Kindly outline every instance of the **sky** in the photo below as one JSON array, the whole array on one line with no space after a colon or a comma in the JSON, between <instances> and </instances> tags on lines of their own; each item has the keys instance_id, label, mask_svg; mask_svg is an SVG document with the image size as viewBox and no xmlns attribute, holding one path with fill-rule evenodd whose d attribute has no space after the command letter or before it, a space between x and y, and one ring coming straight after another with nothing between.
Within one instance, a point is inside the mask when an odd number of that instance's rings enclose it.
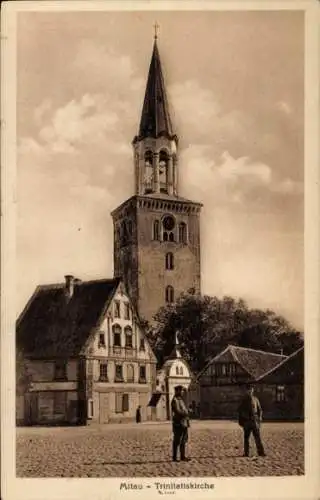
<instances>
[{"instance_id":1,"label":"sky","mask_svg":"<svg viewBox=\"0 0 320 500\"><path fill-rule=\"evenodd\" d=\"M134 193L132 140L138 129L153 42L153 26L156 20L160 27L158 43L175 132L179 137L179 195L202 202L201 234L202 293L219 296L229 295L245 299L250 307L270 308L283 315L297 328L303 328L303 301L304 115L303 13L295 12L231 12L179 12L34 12L18 14L17 64L17 178L18 200L17 229L17 315L21 311L38 284L62 282L65 274L72 274L83 280L113 276L113 230L110 212Z\"/></svg>"}]
</instances>

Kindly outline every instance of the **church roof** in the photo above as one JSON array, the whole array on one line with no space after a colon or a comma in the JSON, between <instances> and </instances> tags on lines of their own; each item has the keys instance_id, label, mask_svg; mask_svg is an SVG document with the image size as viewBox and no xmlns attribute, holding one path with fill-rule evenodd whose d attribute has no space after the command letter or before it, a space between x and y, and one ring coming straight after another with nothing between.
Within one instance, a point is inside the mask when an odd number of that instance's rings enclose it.
<instances>
[{"instance_id":1,"label":"church roof","mask_svg":"<svg viewBox=\"0 0 320 500\"><path fill-rule=\"evenodd\" d=\"M16 334L17 348L22 350L27 356L40 358L65 356L75 356L79 354L94 327L98 325L101 317L112 299L120 282L118 279L107 279L82 282L77 282L74 286L74 291L71 298L67 301L64 284L42 285L37 287L29 302L17 322Z\"/></svg>"},{"instance_id":2,"label":"church roof","mask_svg":"<svg viewBox=\"0 0 320 500\"><path fill-rule=\"evenodd\" d=\"M154 42L153 51L148 76L140 124L139 131L139 136L135 139L137 140L148 137L156 138L161 136L165 136L170 138L174 138L173 130L169 112L169 108L161 65L160 57L156 38Z\"/></svg>"}]
</instances>

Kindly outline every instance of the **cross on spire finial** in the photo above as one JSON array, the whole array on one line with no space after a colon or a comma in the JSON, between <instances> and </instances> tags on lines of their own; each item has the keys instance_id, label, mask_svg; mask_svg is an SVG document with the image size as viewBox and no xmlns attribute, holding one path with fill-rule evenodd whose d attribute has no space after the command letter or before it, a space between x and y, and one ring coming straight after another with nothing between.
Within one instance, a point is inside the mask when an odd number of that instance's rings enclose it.
<instances>
[{"instance_id":1,"label":"cross on spire finial","mask_svg":"<svg viewBox=\"0 0 320 500\"><path fill-rule=\"evenodd\" d=\"M155 22L154 27L155 32L154 37L155 40L157 40L158 36L158 30L160 26L159 25L157 22Z\"/></svg>"}]
</instances>

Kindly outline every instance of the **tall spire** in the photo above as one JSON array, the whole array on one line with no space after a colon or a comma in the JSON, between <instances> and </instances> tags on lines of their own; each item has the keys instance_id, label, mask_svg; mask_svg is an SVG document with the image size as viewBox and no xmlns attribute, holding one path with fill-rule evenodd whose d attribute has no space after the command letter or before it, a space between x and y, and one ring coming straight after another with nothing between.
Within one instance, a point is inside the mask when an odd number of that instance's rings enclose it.
<instances>
[{"instance_id":1,"label":"tall spire","mask_svg":"<svg viewBox=\"0 0 320 500\"><path fill-rule=\"evenodd\" d=\"M148 76L142 113L139 130L139 134L138 139L142 139L148 137L157 138L161 136L164 136L170 139L174 137L170 116L163 75L161 65L159 52L157 44L158 34L158 25L157 22L154 26L155 30L153 50Z\"/></svg>"}]
</instances>

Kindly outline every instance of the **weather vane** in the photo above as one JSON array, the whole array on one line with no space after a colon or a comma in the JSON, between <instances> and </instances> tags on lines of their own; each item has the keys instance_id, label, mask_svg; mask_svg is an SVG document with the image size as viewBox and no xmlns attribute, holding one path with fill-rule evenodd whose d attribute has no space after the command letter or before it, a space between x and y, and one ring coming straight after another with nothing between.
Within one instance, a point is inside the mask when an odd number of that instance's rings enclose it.
<instances>
[{"instance_id":1,"label":"weather vane","mask_svg":"<svg viewBox=\"0 0 320 500\"><path fill-rule=\"evenodd\" d=\"M154 38L156 41L158 37L158 34L159 24L156 22L155 21L154 28L155 31Z\"/></svg>"}]
</instances>

